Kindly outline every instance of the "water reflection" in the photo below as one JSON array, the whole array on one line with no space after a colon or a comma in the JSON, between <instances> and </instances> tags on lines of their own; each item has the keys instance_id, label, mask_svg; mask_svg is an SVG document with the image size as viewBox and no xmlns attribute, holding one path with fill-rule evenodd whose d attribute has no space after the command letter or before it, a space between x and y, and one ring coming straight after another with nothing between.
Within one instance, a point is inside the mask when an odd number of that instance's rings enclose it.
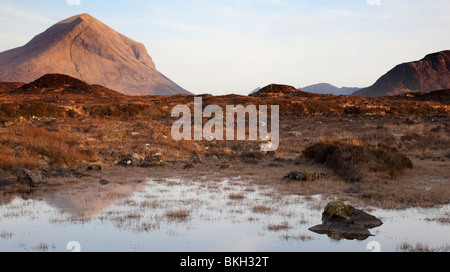
<instances>
[{"instance_id":1,"label":"water reflection","mask_svg":"<svg viewBox=\"0 0 450 272\"><path fill-rule=\"evenodd\" d=\"M73 189L68 188L51 195L45 196L45 201L51 206L56 208L63 213L69 214L73 218L79 220L88 220L99 213L103 210L113 205L118 203L124 199L129 197L138 192L142 192L145 188L145 183L132 183L128 184L116 183L110 183L106 185L99 184L91 184L83 188Z\"/></svg>"},{"instance_id":2,"label":"water reflection","mask_svg":"<svg viewBox=\"0 0 450 272\"><path fill-rule=\"evenodd\" d=\"M328 202L319 196L307 197L281 195L271 188L248 183L240 178L217 181L188 181L173 179L161 181L149 180L143 183L127 183L90 184L83 188L67 189L53 194L27 199L15 198L12 202L0 206L0 251L66 251L67 242L76 241L80 243L83 251L231 251L246 252L283 251L367 251L368 242L379 242L382 251L396 251L401 243L425 243L430 247L440 247L450 244L450 225L426 219L450 213L450 206L427 209L411 209L400 211L371 210L371 214L383 220L383 226L372 230L373 236L364 241L354 240L337 240L309 231L310 227L322 221L322 210Z\"/></svg>"}]
</instances>

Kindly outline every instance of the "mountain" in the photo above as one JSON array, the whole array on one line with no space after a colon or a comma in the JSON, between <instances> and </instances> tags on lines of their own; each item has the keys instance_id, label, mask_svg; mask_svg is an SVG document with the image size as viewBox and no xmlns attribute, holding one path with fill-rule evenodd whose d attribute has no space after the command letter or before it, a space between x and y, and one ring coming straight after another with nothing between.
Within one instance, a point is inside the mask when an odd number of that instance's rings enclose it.
<instances>
[{"instance_id":1,"label":"mountain","mask_svg":"<svg viewBox=\"0 0 450 272\"><path fill-rule=\"evenodd\" d=\"M437 90L446 89L450 89L450 51L448 50L431 54L419 61L405 63L398 65L383 76L372 86L361 90L355 93L356 96L371 96L375 97L380 96L389 96L412 92L431 92Z\"/></svg>"},{"instance_id":2,"label":"mountain","mask_svg":"<svg viewBox=\"0 0 450 272\"><path fill-rule=\"evenodd\" d=\"M316 94L310 93L299 90L293 86L276 84L271 84L257 91L252 92L249 96L254 97L308 97L319 96Z\"/></svg>"},{"instance_id":3,"label":"mountain","mask_svg":"<svg viewBox=\"0 0 450 272\"><path fill-rule=\"evenodd\" d=\"M302 90L306 92L321 94L343 95L350 95L362 89L360 88L355 88L345 87L339 88L330 84L326 83L321 83L319 84L311 85L306 87L300 88Z\"/></svg>"},{"instance_id":4,"label":"mountain","mask_svg":"<svg viewBox=\"0 0 450 272\"><path fill-rule=\"evenodd\" d=\"M89 84L98 84L128 95L157 95L190 94L158 71L152 59L146 50L143 44L134 41L119 33L88 14L81 14L61 21L35 37L24 46L0 53L0 81L17 82L31 82L46 74L63 74L78 78Z\"/></svg>"}]
</instances>

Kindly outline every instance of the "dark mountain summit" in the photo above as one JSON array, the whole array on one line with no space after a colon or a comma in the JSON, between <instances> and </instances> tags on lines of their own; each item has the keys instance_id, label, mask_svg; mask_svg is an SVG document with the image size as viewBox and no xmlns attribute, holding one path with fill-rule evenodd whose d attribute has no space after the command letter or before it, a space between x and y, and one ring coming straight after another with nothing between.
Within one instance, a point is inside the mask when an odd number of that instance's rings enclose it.
<instances>
[{"instance_id":1,"label":"dark mountain summit","mask_svg":"<svg viewBox=\"0 0 450 272\"><path fill-rule=\"evenodd\" d=\"M398 65L383 76L372 86L361 90L353 94L361 97L362 96L389 96L412 92L430 92L443 89L450 89L450 50L440 52L428 55L423 59L419 61L411 62Z\"/></svg>"}]
</instances>

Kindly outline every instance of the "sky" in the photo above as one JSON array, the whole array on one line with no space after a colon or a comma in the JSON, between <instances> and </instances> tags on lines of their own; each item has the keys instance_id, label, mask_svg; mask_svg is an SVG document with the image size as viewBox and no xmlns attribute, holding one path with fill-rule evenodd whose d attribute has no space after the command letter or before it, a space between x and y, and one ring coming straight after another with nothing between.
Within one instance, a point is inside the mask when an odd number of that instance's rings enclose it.
<instances>
[{"instance_id":1,"label":"sky","mask_svg":"<svg viewBox=\"0 0 450 272\"><path fill-rule=\"evenodd\" d=\"M80 13L88 13L128 37L144 44L156 64L158 70L182 87L194 93L220 95L233 93L247 95L256 88L266 86L273 83L290 85L299 88L318 83L329 83L339 87L368 87L397 64L422 59L427 54L450 49L450 1L446 0L206 0L130 0L126 1L98 0L0 0L0 52L24 45L35 36L59 21Z\"/></svg>"}]
</instances>

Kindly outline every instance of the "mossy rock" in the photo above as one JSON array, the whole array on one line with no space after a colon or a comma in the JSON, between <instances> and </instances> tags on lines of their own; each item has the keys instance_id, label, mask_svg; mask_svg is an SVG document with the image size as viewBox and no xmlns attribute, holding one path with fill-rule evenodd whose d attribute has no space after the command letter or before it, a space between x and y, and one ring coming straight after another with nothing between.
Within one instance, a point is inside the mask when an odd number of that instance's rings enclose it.
<instances>
[{"instance_id":1,"label":"mossy rock","mask_svg":"<svg viewBox=\"0 0 450 272\"><path fill-rule=\"evenodd\" d=\"M283 179L286 179L300 181L315 181L320 179L329 177L329 174L320 172L317 172L305 169L300 169L292 171L283 177Z\"/></svg>"},{"instance_id":2,"label":"mossy rock","mask_svg":"<svg viewBox=\"0 0 450 272\"><path fill-rule=\"evenodd\" d=\"M349 205L346 205L344 202L340 201L335 201L333 202L329 202L324 211L324 215L326 215L329 219L334 218L349 219L353 211L353 207Z\"/></svg>"}]
</instances>

